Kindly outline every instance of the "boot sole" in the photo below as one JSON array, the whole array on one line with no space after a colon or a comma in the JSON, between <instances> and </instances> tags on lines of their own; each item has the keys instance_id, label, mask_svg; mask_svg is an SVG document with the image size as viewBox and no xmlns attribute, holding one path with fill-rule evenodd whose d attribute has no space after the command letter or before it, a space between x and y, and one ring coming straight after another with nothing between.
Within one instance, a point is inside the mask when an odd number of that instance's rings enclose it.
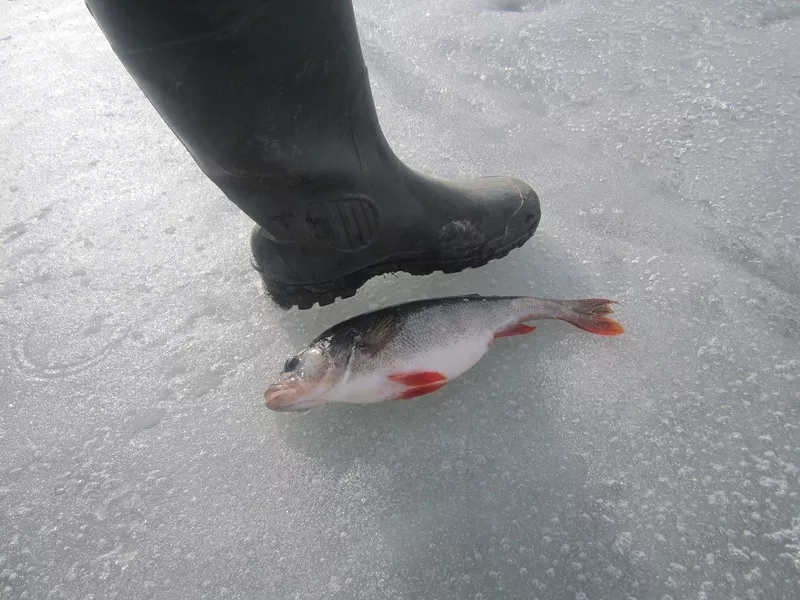
<instances>
[{"instance_id":1,"label":"boot sole","mask_svg":"<svg viewBox=\"0 0 800 600\"><path fill-rule=\"evenodd\" d=\"M297 306L298 310L309 310L316 304L323 306L332 304L337 300L354 296L361 287L374 277L394 273L402 272L417 276L429 275L437 272L454 273L473 268L479 268L494 260L504 258L512 251L523 246L535 233L538 224L512 243L484 255L467 260L446 262L438 261L410 260L375 264L333 281L314 284L295 285L269 280L264 272L259 272L267 292L273 302L285 311Z\"/></svg>"}]
</instances>

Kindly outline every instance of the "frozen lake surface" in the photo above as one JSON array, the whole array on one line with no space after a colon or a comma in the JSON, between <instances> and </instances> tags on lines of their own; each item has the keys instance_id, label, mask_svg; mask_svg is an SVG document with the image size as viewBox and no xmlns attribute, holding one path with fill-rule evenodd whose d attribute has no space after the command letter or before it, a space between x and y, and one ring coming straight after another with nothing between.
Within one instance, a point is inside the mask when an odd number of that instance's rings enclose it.
<instances>
[{"instance_id":1,"label":"frozen lake surface","mask_svg":"<svg viewBox=\"0 0 800 600\"><path fill-rule=\"evenodd\" d=\"M4 1L0 8L0 585L2 600L64 598L475 599L795 599L800 597L800 91L800 4L795 0L530 0L356 0L356 11L380 118L394 150L412 166L441 176L507 174L528 180L540 194L544 218L534 239L503 261L453 276L389 277L371 281L356 297L321 310L281 312L265 298L249 261L249 221L207 180L119 63L81 1ZM261 396L287 357L325 327L368 309L410 299L460 293L529 293L546 297L616 297L627 335L601 339L556 321L541 322L535 334L499 342L478 366L434 396L374 407L336 406L299 414L272 414Z\"/></svg>"}]
</instances>

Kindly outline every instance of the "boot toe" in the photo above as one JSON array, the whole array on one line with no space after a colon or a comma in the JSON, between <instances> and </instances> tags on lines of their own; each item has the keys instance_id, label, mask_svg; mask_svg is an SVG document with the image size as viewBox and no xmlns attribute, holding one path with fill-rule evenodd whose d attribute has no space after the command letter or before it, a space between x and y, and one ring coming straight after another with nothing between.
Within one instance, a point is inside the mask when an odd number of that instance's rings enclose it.
<instances>
[{"instance_id":1,"label":"boot toe","mask_svg":"<svg viewBox=\"0 0 800 600\"><path fill-rule=\"evenodd\" d=\"M501 240L503 244L532 236L538 226L541 216L541 209L538 196L531 186L520 180L507 177L492 177L492 189L486 202L489 208L497 211L504 223L503 232Z\"/></svg>"},{"instance_id":2,"label":"boot toe","mask_svg":"<svg viewBox=\"0 0 800 600\"><path fill-rule=\"evenodd\" d=\"M469 248L473 252L486 254L491 261L491 254L509 246L515 247L522 244L534 234L541 217L540 203L536 192L525 182L513 178L496 176L449 182L460 202L453 206L454 217L440 231L440 239L445 251L452 249L463 253Z\"/></svg>"}]
</instances>

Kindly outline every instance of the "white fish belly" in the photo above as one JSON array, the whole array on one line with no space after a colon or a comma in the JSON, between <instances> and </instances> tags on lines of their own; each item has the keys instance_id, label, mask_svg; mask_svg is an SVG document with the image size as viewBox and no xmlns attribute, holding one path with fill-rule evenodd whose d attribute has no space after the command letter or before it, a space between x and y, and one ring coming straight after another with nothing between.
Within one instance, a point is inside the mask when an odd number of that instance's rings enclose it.
<instances>
[{"instance_id":1,"label":"white fish belly","mask_svg":"<svg viewBox=\"0 0 800 600\"><path fill-rule=\"evenodd\" d=\"M450 382L471 368L487 353L494 335L488 332L480 334L425 350L403 359L380 365L378 369L369 373L347 378L330 391L327 397L328 401L335 402L365 404L381 402L395 398L409 387L391 380L388 376L419 372L439 372Z\"/></svg>"},{"instance_id":2,"label":"white fish belly","mask_svg":"<svg viewBox=\"0 0 800 600\"><path fill-rule=\"evenodd\" d=\"M393 372L435 371L441 373L449 380L456 378L474 366L487 352L493 338L493 333L488 333L472 336L468 339L462 339L455 343L434 347L400 363L393 365Z\"/></svg>"}]
</instances>

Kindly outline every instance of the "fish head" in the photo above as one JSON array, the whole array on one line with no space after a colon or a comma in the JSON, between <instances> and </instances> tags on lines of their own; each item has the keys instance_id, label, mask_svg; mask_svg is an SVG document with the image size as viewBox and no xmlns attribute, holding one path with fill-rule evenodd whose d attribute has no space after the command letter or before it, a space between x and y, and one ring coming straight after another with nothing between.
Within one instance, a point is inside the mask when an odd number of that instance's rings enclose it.
<instances>
[{"instance_id":1,"label":"fish head","mask_svg":"<svg viewBox=\"0 0 800 600\"><path fill-rule=\"evenodd\" d=\"M268 388L264 394L266 406L275 411L304 411L327 403L325 396L342 376L342 369L338 367L335 360L324 346L311 346L299 354L288 359L277 381Z\"/></svg>"}]
</instances>

